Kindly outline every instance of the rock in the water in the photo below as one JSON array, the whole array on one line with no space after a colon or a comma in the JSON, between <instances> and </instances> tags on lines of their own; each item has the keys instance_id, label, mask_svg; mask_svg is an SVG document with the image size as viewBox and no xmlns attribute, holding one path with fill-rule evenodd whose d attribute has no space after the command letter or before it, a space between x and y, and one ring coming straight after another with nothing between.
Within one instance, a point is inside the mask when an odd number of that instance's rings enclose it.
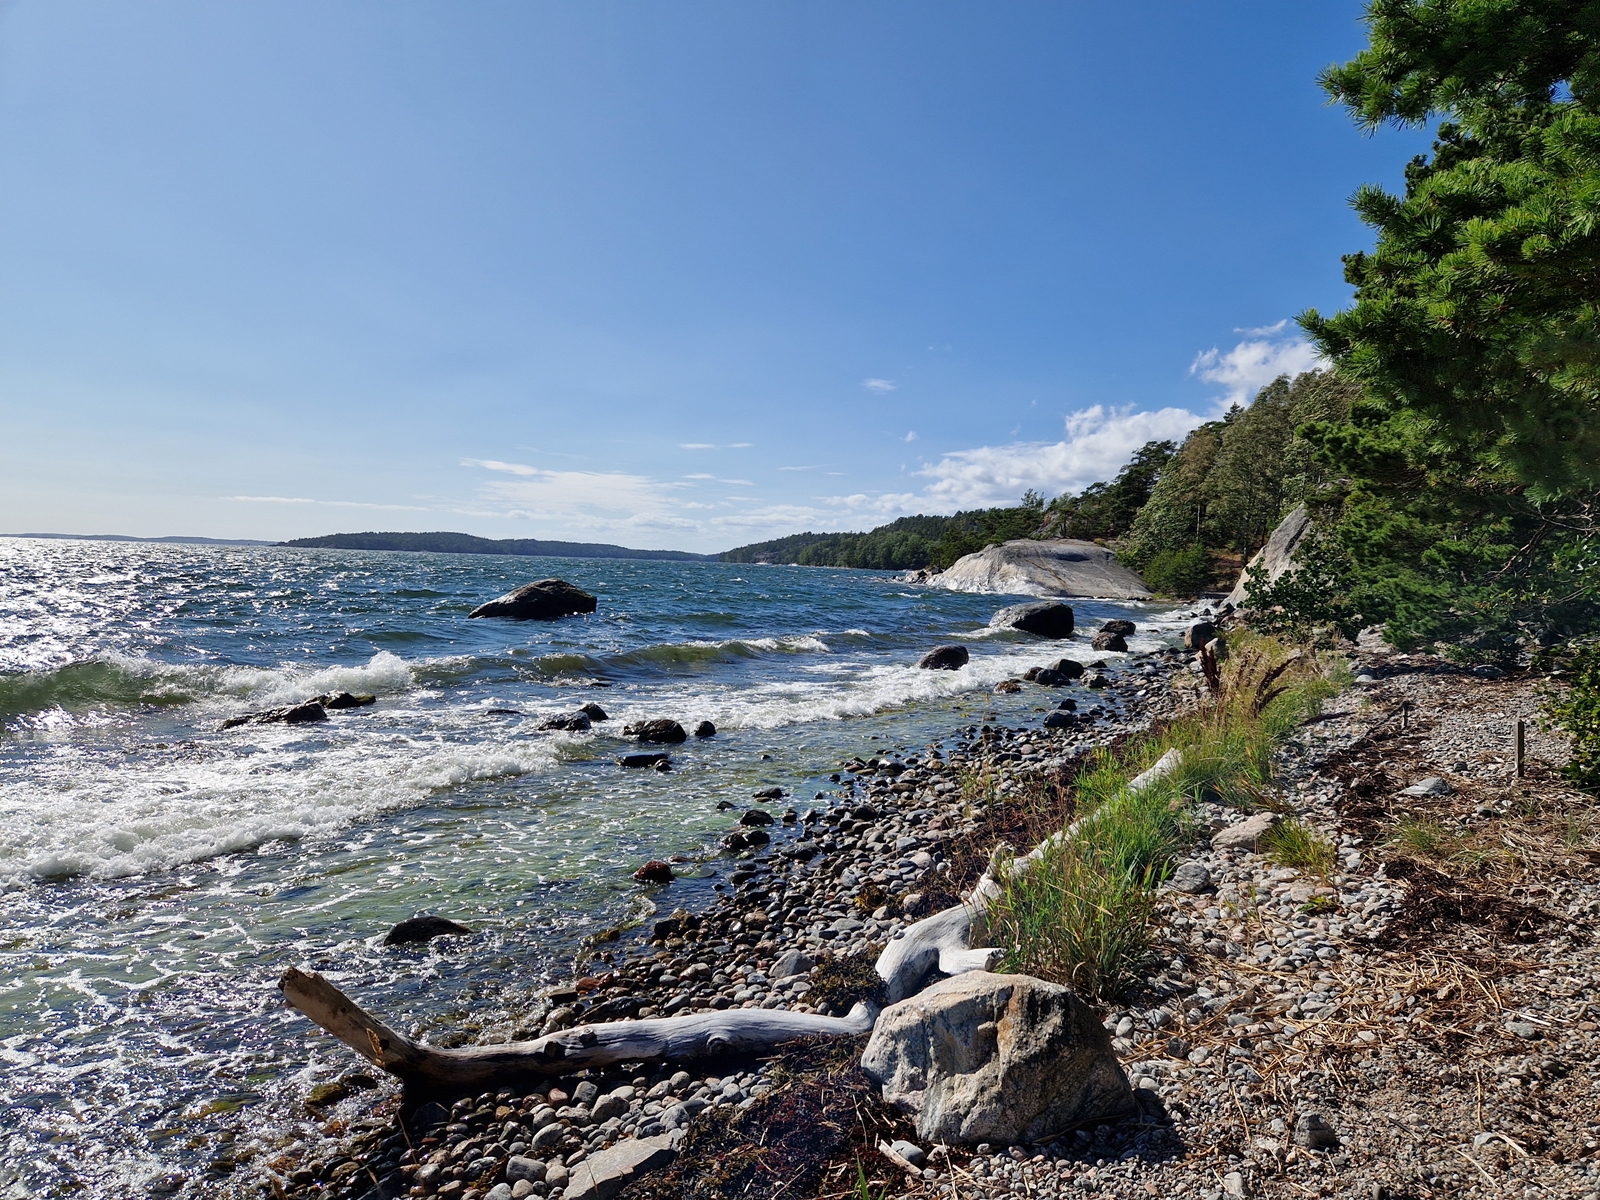
<instances>
[{"instance_id":1,"label":"rock in the water","mask_svg":"<svg viewBox=\"0 0 1600 1200\"><path fill-rule=\"evenodd\" d=\"M593 722L603 722L609 719L608 714L598 703L588 702L580 706L579 710Z\"/></svg>"},{"instance_id":2,"label":"rock in the water","mask_svg":"<svg viewBox=\"0 0 1600 1200\"><path fill-rule=\"evenodd\" d=\"M628 1139L590 1155L572 1169L563 1196L565 1200L609 1200L639 1176L670 1164L676 1156L669 1134L650 1138Z\"/></svg>"},{"instance_id":3,"label":"rock in the water","mask_svg":"<svg viewBox=\"0 0 1600 1200\"><path fill-rule=\"evenodd\" d=\"M591 719L585 712L580 711L568 714L562 714L547 718L539 723L537 729L547 731L588 731L591 727Z\"/></svg>"},{"instance_id":4,"label":"rock in the water","mask_svg":"<svg viewBox=\"0 0 1600 1200\"><path fill-rule=\"evenodd\" d=\"M1096 674L1085 680L1085 686L1094 689L1103 689L1109 686L1110 682L1108 678L1102 674Z\"/></svg>"},{"instance_id":5,"label":"rock in the water","mask_svg":"<svg viewBox=\"0 0 1600 1200\"><path fill-rule=\"evenodd\" d=\"M748 827L755 827L771 825L775 820L769 812L759 809L751 809L742 814L739 824Z\"/></svg>"},{"instance_id":6,"label":"rock in the water","mask_svg":"<svg viewBox=\"0 0 1600 1200\"><path fill-rule=\"evenodd\" d=\"M680 723L674 720L658 719L628 725L623 728L624 736L633 737L642 742L665 743L681 743L687 740L687 734Z\"/></svg>"},{"instance_id":7,"label":"rock in the water","mask_svg":"<svg viewBox=\"0 0 1600 1200\"><path fill-rule=\"evenodd\" d=\"M784 794L783 789L778 786L770 786L752 791L752 798L764 802L774 801L783 798Z\"/></svg>"},{"instance_id":8,"label":"rock in the water","mask_svg":"<svg viewBox=\"0 0 1600 1200\"><path fill-rule=\"evenodd\" d=\"M923 656L916 665L921 669L954 670L962 668L968 663L970 655L966 647L958 645L944 645L935 648Z\"/></svg>"},{"instance_id":9,"label":"rock in the water","mask_svg":"<svg viewBox=\"0 0 1600 1200\"><path fill-rule=\"evenodd\" d=\"M1340 1140L1337 1134L1322 1116L1316 1113L1304 1113L1297 1119L1293 1134L1293 1141L1296 1146L1306 1149L1318 1151L1334 1150L1340 1146Z\"/></svg>"},{"instance_id":10,"label":"rock in the water","mask_svg":"<svg viewBox=\"0 0 1600 1200\"><path fill-rule=\"evenodd\" d=\"M1079 719L1074 713L1065 711L1052 711L1045 716L1043 724L1046 729L1072 729L1077 727Z\"/></svg>"},{"instance_id":11,"label":"rock in the water","mask_svg":"<svg viewBox=\"0 0 1600 1200\"><path fill-rule=\"evenodd\" d=\"M1447 781L1435 776L1431 776L1423 779L1402 790L1401 795L1422 797L1427 796L1441 796L1453 793L1454 789Z\"/></svg>"},{"instance_id":12,"label":"rock in the water","mask_svg":"<svg viewBox=\"0 0 1600 1200\"><path fill-rule=\"evenodd\" d=\"M596 597L563 580L549 579L525 585L478 607L469 614L469 618L501 617L515 619L554 620L568 615L594 613L597 606Z\"/></svg>"},{"instance_id":13,"label":"rock in the water","mask_svg":"<svg viewBox=\"0 0 1600 1200\"><path fill-rule=\"evenodd\" d=\"M1211 844L1214 849L1244 849L1256 851L1262 848L1262 839L1283 820L1279 814L1271 812L1261 812L1235 824L1226 827L1212 837Z\"/></svg>"},{"instance_id":14,"label":"rock in the water","mask_svg":"<svg viewBox=\"0 0 1600 1200\"><path fill-rule=\"evenodd\" d=\"M1216 628L1210 621L1199 621L1187 628L1183 635L1183 643L1186 648L1198 650L1216 638Z\"/></svg>"},{"instance_id":15,"label":"rock in the water","mask_svg":"<svg viewBox=\"0 0 1600 1200\"><path fill-rule=\"evenodd\" d=\"M1149 599L1151 594L1137 575L1116 561L1113 551L1091 542L1068 539L1017 539L965 556L929 583L954 590L983 593L1031 595L1045 597L1101 597L1117 599Z\"/></svg>"},{"instance_id":16,"label":"rock in the water","mask_svg":"<svg viewBox=\"0 0 1600 1200\"><path fill-rule=\"evenodd\" d=\"M1004 607L996 612L989 623L991 628L1011 628L1043 637L1055 639L1067 638L1073 634L1075 625L1074 611L1070 606L1059 601L1038 601Z\"/></svg>"},{"instance_id":17,"label":"rock in the water","mask_svg":"<svg viewBox=\"0 0 1600 1200\"><path fill-rule=\"evenodd\" d=\"M993 690L997 693L1004 694L1015 694L1022 690L1021 684L1018 680L1010 679L1005 679L996 683Z\"/></svg>"},{"instance_id":18,"label":"rock in the water","mask_svg":"<svg viewBox=\"0 0 1600 1200\"><path fill-rule=\"evenodd\" d=\"M1105 622L1102 626L1100 632L1120 634L1126 636L1136 632L1137 627L1134 622L1124 619L1112 619Z\"/></svg>"},{"instance_id":19,"label":"rock in the water","mask_svg":"<svg viewBox=\"0 0 1600 1200\"><path fill-rule=\"evenodd\" d=\"M376 697L371 694L354 694L346 692L326 693L312 698L308 703L319 704L326 709L338 710L375 705Z\"/></svg>"},{"instance_id":20,"label":"rock in the water","mask_svg":"<svg viewBox=\"0 0 1600 1200\"><path fill-rule=\"evenodd\" d=\"M1041 686L1056 687L1071 686L1073 678L1051 668L1039 668L1033 675L1033 681Z\"/></svg>"},{"instance_id":21,"label":"rock in the water","mask_svg":"<svg viewBox=\"0 0 1600 1200\"><path fill-rule=\"evenodd\" d=\"M1121 633L1107 632L1100 632L1095 637L1092 644L1095 650L1102 651L1125 652L1128 647L1124 637Z\"/></svg>"},{"instance_id":22,"label":"rock in the water","mask_svg":"<svg viewBox=\"0 0 1600 1200\"><path fill-rule=\"evenodd\" d=\"M656 860L651 860L634 872L632 877L638 882L663 884L672 882L675 877L670 865L664 861Z\"/></svg>"},{"instance_id":23,"label":"rock in the water","mask_svg":"<svg viewBox=\"0 0 1600 1200\"><path fill-rule=\"evenodd\" d=\"M1250 568L1260 566L1265 568L1267 583L1275 582L1279 577L1292 568L1295 554L1311 528L1307 507L1303 503L1296 506L1275 528L1264 547L1251 559L1224 603L1241 612L1248 607L1246 594Z\"/></svg>"},{"instance_id":24,"label":"rock in the water","mask_svg":"<svg viewBox=\"0 0 1600 1200\"><path fill-rule=\"evenodd\" d=\"M816 965L812 958L797 948L791 948L778 957L771 970L771 978L775 980L806 974Z\"/></svg>"},{"instance_id":25,"label":"rock in the water","mask_svg":"<svg viewBox=\"0 0 1600 1200\"><path fill-rule=\"evenodd\" d=\"M625 768L649 768L656 767L662 764L670 764L670 756L664 752L646 752L620 756L617 761Z\"/></svg>"},{"instance_id":26,"label":"rock in the water","mask_svg":"<svg viewBox=\"0 0 1600 1200\"><path fill-rule=\"evenodd\" d=\"M455 922L437 916L423 915L404 920L394 926L384 940L384 945L395 945L428 941L437 936L471 934L471 930Z\"/></svg>"},{"instance_id":27,"label":"rock in the water","mask_svg":"<svg viewBox=\"0 0 1600 1200\"><path fill-rule=\"evenodd\" d=\"M1050 669L1071 679L1075 679L1083 676L1085 668L1082 663L1071 659L1063 658L1050 665Z\"/></svg>"},{"instance_id":28,"label":"rock in the water","mask_svg":"<svg viewBox=\"0 0 1600 1200\"><path fill-rule=\"evenodd\" d=\"M1213 882L1209 871L1203 864L1193 861L1185 861L1178 866L1167 881L1168 886L1175 890L1189 894L1199 894L1209 889Z\"/></svg>"},{"instance_id":29,"label":"rock in the water","mask_svg":"<svg viewBox=\"0 0 1600 1200\"><path fill-rule=\"evenodd\" d=\"M249 724L263 724L274 723L297 724L324 721L328 719L326 711L321 704L312 701L228 719L222 723L222 730Z\"/></svg>"},{"instance_id":30,"label":"rock in the water","mask_svg":"<svg viewBox=\"0 0 1600 1200\"><path fill-rule=\"evenodd\" d=\"M1135 1099L1110 1044L1110 1037L1092 1008L1067 988L1030 977L975 971L950 977L883 1011L862 1059L862 1070L882 1088L884 1102L916 1117L918 1133L925 1140L967 1145L988 1142L1006 1145L1044 1140L1084 1123L1118 1118L1138 1111Z\"/></svg>"},{"instance_id":31,"label":"rock in the water","mask_svg":"<svg viewBox=\"0 0 1600 1200\"><path fill-rule=\"evenodd\" d=\"M697 738L708 738L716 736L717 730L715 725L710 720L703 720L694 727L693 736Z\"/></svg>"}]
</instances>

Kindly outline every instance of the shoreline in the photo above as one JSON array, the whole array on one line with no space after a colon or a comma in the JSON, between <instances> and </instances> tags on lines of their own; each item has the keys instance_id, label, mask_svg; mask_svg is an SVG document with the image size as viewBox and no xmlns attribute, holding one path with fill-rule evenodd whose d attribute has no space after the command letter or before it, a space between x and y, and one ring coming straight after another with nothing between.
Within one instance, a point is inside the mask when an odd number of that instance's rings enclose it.
<instances>
[{"instance_id":1,"label":"shoreline","mask_svg":"<svg viewBox=\"0 0 1600 1200\"><path fill-rule=\"evenodd\" d=\"M1392 851L1387 826L1361 808L1373 756L1393 775L1402 752L1417 756L1430 728L1456 746L1472 721L1462 695L1510 696L1529 708L1527 680L1488 680L1424 657L1358 652L1364 675L1279 748L1282 791L1298 815L1336 844L1337 865L1321 880L1247 849L1213 849L1202 840L1183 855L1210 876L1198 891L1162 888L1157 919L1160 956L1139 995L1106 1010L1106 1028L1147 1113L1143 1122L1082 1132L1040 1146L930 1152L919 1171L876 1155L869 1141L847 1139L823 1153L825 1173L864 1157L875 1195L1001 1196L1023 1186L1040 1195L1219 1197L1345 1193L1378 1196L1468 1194L1481 1173L1460 1155L1499 1161L1506 1179L1538 1178L1547 1195L1588 1196L1600 1179L1581 1165L1598 1151L1551 1141L1555 1162L1532 1153L1528 1134L1476 1129L1438 1163L1424 1121L1361 1112L1384 1100L1395 1113L1418 1104L1414 1090L1431 1070L1430 1091L1453 1098L1463 1046L1482 1052L1492 1078L1526 1089L1558 1075L1539 1045L1555 1028L1528 1000L1506 1017L1513 981L1554 971L1554 954L1525 970L1526 941L1511 958L1469 941L1495 937L1482 913L1521 914L1557 944L1560 911L1512 900L1439 914L1437 871ZM655 943L614 949L608 967L547 993L544 1017L565 1023L740 1005L841 1012L873 990L875 947L967 886L1005 833L1003 804L974 805L954 777L976 762L1007 783L1025 774L1066 774L1089 747L1148 727L1152 712L1134 694L1151 664L1165 677L1154 707L1173 705L1172 684L1187 675L1182 651L1126 659L1113 684L1135 710L1077 736L1028 728L973 728L976 738L946 739L888 769L864 767L821 813L796 814L795 834L730 863L716 903L703 913L674 912L651 923ZM806 1086L781 1054L765 1061L676 1065L546 1082L535 1092L470 1098L447 1110L407 1114L418 1144L401 1150L394 1092L365 1118L377 1126L342 1142L344 1163L320 1149L319 1175L364 1179L356 1188L287 1179L289 1196L437 1194L468 1200L566 1193L562 1174L611 1142L690 1131L681 1167L737 1152L739 1120ZM1296 1144L1295 1122L1308 1113L1326 1117L1336 1141L1321 1150ZM505 1182L505 1162L541 1154L541 1184ZM1215 830L1238 822L1242 812L1202 803L1196 808ZM810 971L784 976L776 961L792 949L816 961ZM817 1195L854 1195L854 1168ZM1403 732L1389 718L1403 701L1419 710ZM1574 885L1600 911L1594 870ZM879 1131L907 1135L909 1124L879 1112ZM1563 791L1544 773L1516 787ZM646 1175L630 1194L664 1196ZM1469 1120L1484 1105L1481 1065ZM1594 1021L1574 1032L1594 1052ZM1469 1002L1480 1019L1464 1024L1456 1010ZM1534 749L1554 762L1549 738ZM1452 792L1472 791L1463 773Z\"/></svg>"}]
</instances>

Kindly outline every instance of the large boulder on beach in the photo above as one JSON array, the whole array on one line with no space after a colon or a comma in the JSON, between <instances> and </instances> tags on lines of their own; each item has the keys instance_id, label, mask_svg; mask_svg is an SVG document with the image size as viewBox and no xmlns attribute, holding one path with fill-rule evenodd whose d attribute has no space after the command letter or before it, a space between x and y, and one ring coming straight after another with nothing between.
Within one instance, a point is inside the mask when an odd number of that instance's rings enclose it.
<instances>
[{"instance_id":1,"label":"large boulder on beach","mask_svg":"<svg viewBox=\"0 0 1600 1200\"><path fill-rule=\"evenodd\" d=\"M1147 599L1152 596L1138 575L1116 561L1113 551L1091 542L1068 539L1019 539L987 547L982 551L964 556L929 583L958 591L1050 597L1096 597L1118 599Z\"/></svg>"},{"instance_id":2,"label":"large boulder on beach","mask_svg":"<svg viewBox=\"0 0 1600 1200\"><path fill-rule=\"evenodd\" d=\"M923 656L917 664L918 668L936 670L954 670L962 668L968 663L970 656L966 647L958 645L945 645L936 647Z\"/></svg>"},{"instance_id":3,"label":"large boulder on beach","mask_svg":"<svg viewBox=\"0 0 1600 1200\"><path fill-rule=\"evenodd\" d=\"M568 615L594 613L597 607L597 598L572 584L560 579L548 579L525 585L479 606L469 614L469 618L497 617L524 620L554 620Z\"/></svg>"},{"instance_id":4,"label":"large boulder on beach","mask_svg":"<svg viewBox=\"0 0 1600 1200\"><path fill-rule=\"evenodd\" d=\"M1265 546L1252 557L1223 604L1243 612L1247 607L1247 584L1250 568L1264 567L1267 583L1274 582L1294 565L1295 554L1311 529L1311 522L1306 507L1303 503L1296 506L1274 529Z\"/></svg>"},{"instance_id":5,"label":"large boulder on beach","mask_svg":"<svg viewBox=\"0 0 1600 1200\"><path fill-rule=\"evenodd\" d=\"M1005 607L996 612L988 623L991 628L1010 628L1047 638L1058 639L1070 637L1074 633L1075 620L1073 608L1059 601L1036 601Z\"/></svg>"},{"instance_id":6,"label":"large boulder on beach","mask_svg":"<svg viewBox=\"0 0 1600 1200\"><path fill-rule=\"evenodd\" d=\"M1031 1143L1051 1138L1085 1123L1117 1119L1137 1111L1135 1098L1110 1043L1110 1036L1092 1008L1068 988L1031 977L975 971L948 978L882 1011L861 1061L862 1071L881 1087L884 1102L915 1118L919 1135L925 1141L964 1145Z\"/></svg>"}]
</instances>

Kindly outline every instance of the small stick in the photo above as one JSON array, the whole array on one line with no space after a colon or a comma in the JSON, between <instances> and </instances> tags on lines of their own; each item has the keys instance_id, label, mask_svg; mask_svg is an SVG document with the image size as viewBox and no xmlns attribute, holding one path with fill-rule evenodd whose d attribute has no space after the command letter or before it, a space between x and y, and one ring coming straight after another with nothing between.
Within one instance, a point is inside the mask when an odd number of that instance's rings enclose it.
<instances>
[{"instance_id":1,"label":"small stick","mask_svg":"<svg viewBox=\"0 0 1600 1200\"><path fill-rule=\"evenodd\" d=\"M1525 747L1525 722L1519 717L1515 722L1514 745L1516 778L1520 779L1524 777Z\"/></svg>"}]
</instances>

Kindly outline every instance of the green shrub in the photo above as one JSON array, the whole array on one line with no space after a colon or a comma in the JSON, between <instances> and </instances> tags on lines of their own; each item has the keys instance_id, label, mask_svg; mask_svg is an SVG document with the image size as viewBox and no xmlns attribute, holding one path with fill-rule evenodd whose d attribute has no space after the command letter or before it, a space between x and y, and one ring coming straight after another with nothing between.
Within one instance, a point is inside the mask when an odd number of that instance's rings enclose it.
<instances>
[{"instance_id":1,"label":"green shrub","mask_svg":"<svg viewBox=\"0 0 1600 1200\"><path fill-rule=\"evenodd\" d=\"M1337 862L1337 853L1334 844L1320 835L1301 819L1281 821L1263 837L1267 854L1280 865L1310 872L1324 879L1331 874Z\"/></svg>"},{"instance_id":2,"label":"green shrub","mask_svg":"<svg viewBox=\"0 0 1600 1200\"><path fill-rule=\"evenodd\" d=\"M1150 559L1143 572L1144 581L1153 591L1174 596L1192 596L1204 590L1211 583L1212 571L1210 558L1204 547L1197 542L1178 549L1163 550Z\"/></svg>"},{"instance_id":3,"label":"green shrub","mask_svg":"<svg viewBox=\"0 0 1600 1200\"><path fill-rule=\"evenodd\" d=\"M1567 690L1547 696L1546 711L1555 723L1572 738L1571 757L1562 774L1585 790L1600 791L1600 643L1591 643L1580 648L1573 656L1571 676Z\"/></svg>"}]
</instances>

